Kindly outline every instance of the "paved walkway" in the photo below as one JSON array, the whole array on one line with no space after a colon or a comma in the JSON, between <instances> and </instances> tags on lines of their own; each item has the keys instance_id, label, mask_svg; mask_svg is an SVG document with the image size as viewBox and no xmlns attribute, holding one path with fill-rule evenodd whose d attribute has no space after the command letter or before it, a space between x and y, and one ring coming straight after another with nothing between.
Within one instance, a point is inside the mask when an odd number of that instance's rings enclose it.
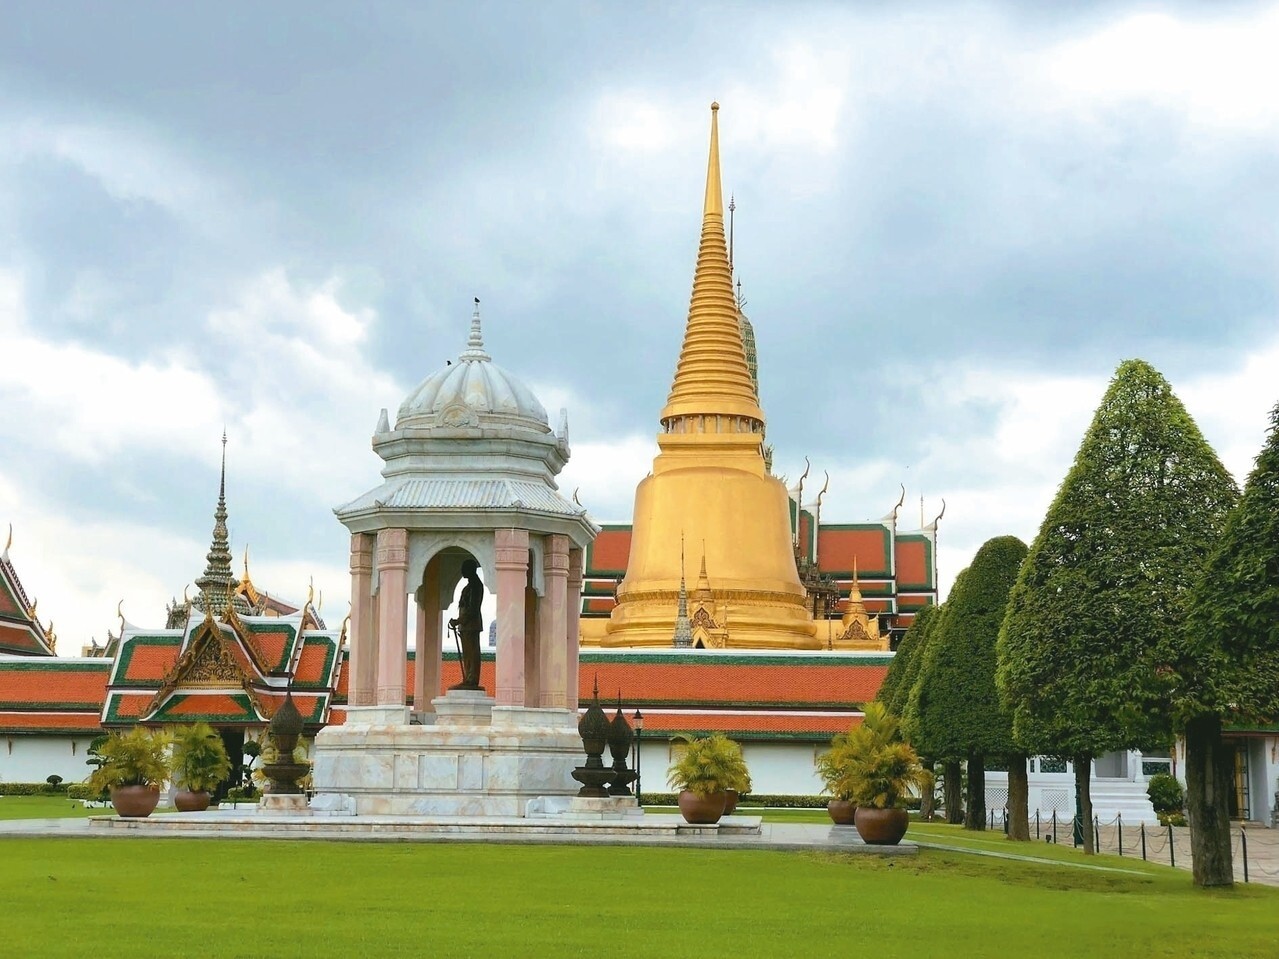
<instances>
[{"instance_id":1,"label":"paved walkway","mask_svg":"<svg viewBox=\"0 0 1279 959\"><path fill-rule=\"evenodd\" d=\"M127 840L137 838L263 839L348 841L355 842L486 842L520 844L644 845L725 849L818 850L909 856L922 847L1106 871L1129 871L1111 859L1105 863L1063 861L1037 856L1034 840L1029 846L990 848L995 834L969 834L970 844L961 833L951 842L941 838L922 838L898 847L866 847L850 828L807 823L762 822L760 836L576 836L533 834L453 833L346 833L319 829L311 833L282 835L267 828L221 832L205 830L104 828L85 818L0 820L0 841L7 837L74 837L89 836ZM1248 881L1279 887L1279 830L1248 826L1245 836L1237 826L1233 851L1237 881L1244 881L1242 850L1246 839L1248 855ZM1151 828L1146 831L1146 859L1152 863L1169 865L1168 830ZM1173 847L1177 868L1189 871L1191 863L1188 830L1173 829ZM1123 838L1124 856L1141 861L1141 830L1125 827ZM1119 849L1117 828L1103 826L1100 833L1101 850L1113 854ZM1069 830L1059 830L1058 841L1070 843Z\"/></svg>"}]
</instances>

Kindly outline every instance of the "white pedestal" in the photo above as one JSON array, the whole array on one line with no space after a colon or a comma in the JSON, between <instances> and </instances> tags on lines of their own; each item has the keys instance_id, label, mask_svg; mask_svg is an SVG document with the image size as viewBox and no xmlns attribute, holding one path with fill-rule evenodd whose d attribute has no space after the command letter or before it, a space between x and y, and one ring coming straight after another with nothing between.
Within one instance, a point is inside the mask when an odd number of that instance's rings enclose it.
<instances>
[{"instance_id":1,"label":"white pedestal","mask_svg":"<svg viewBox=\"0 0 1279 959\"><path fill-rule=\"evenodd\" d=\"M396 726L409 724L409 711L407 706L379 705L375 706L347 706L345 725L350 726Z\"/></svg>"},{"instance_id":2,"label":"white pedestal","mask_svg":"<svg viewBox=\"0 0 1279 959\"><path fill-rule=\"evenodd\" d=\"M496 701L483 690L449 690L444 696L435 698L431 701L436 715L435 725L443 727L462 726L491 726L493 709Z\"/></svg>"},{"instance_id":3,"label":"white pedestal","mask_svg":"<svg viewBox=\"0 0 1279 959\"><path fill-rule=\"evenodd\" d=\"M433 700L437 718L435 725L353 724L326 727L316 736L313 775L317 796L312 809L333 805L351 808L359 815L524 816L528 801L540 796L573 796L578 788L570 772L585 761L573 714L568 710L493 706L493 700L479 691L456 691Z\"/></svg>"}]
</instances>

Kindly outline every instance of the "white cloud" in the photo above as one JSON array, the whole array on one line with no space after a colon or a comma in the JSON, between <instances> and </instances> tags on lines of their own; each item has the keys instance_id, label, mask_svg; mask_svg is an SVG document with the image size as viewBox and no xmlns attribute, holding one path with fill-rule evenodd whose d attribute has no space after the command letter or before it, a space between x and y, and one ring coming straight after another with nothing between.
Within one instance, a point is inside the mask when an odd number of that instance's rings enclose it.
<instances>
[{"instance_id":1,"label":"white cloud","mask_svg":"<svg viewBox=\"0 0 1279 959\"><path fill-rule=\"evenodd\" d=\"M1150 11L1128 15L1083 38L1066 41L1042 56L1044 75L1063 92L1099 109L1139 102L1182 113L1195 125L1248 132L1271 130L1279 121L1279 103L1273 93L1279 86L1279 11L1271 10L1258 16L1206 20L1177 18L1170 14Z\"/></svg>"},{"instance_id":2,"label":"white cloud","mask_svg":"<svg viewBox=\"0 0 1279 959\"><path fill-rule=\"evenodd\" d=\"M14 272L0 272L0 355L17 358L0 382L0 398L26 414L0 421L0 436L19 438L79 461L101 465L127 451L133 457L157 450L215 464L221 451L216 441L224 425L235 441L237 476L263 478L331 505L376 479L376 458L351 455L354 450L367 449L379 406L396 404L408 391L363 354L368 328L377 320L371 311L348 311L338 301L339 280L331 278L311 288L292 283L282 270L274 268L245 283L228 306L210 311L201 355L177 348L151 359L126 360L76 343L43 339L25 310L21 278ZM317 462L326 463L322 470L303 469Z\"/></svg>"}]
</instances>

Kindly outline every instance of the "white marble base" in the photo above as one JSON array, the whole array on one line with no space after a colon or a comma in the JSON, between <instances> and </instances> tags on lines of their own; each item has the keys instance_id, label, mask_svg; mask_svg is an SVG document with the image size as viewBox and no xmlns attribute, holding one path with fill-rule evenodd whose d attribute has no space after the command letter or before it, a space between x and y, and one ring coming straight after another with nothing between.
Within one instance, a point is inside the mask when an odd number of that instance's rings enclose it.
<instances>
[{"instance_id":1,"label":"white marble base","mask_svg":"<svg viewBox=\"0 0 1279 959\"><path fill-rule=\"evenodd\" d=\"M524 815L530 819L572 821L607 821L618 822L639 820L644 817L644 812L639 806L635 797L610 797L604 798L572 796L543 796L528 802Z\"/></svg>"},{"instance_id":2,"label":"white marble base","mask_svg":"<svg viewBox=\"0 0 1279 959\"><path fill-rule=\"evenodd\" d=\"M504 837L518 838L555 837L557 841L595 842L613 840L629 842L676 840L760 839L762 832L760 817L726 817L715 825L691 826L676 814L659 814L608 820L577 820L565 817L532 818L491 816L422 816L392 815L303 816L227 813L169 814L139 819L104 816L90 818L90 829L123 829L155 834L173 833L180 834L208 833L229 836L261 836L322 839L396 836L408 840L427 840L437 837L482 840ZM895 855L918 852L912 843L889 847L848 844L841 849Z\"/></svg>"},{"instance_id":3,"label":"white marble base","mask_svg":"<svg viewBox=\"0 0 1279 959\"><path fill-rule=\"evenodd\" d=\"M572 796L579 789L570 772L585 760L581 741L563 710L532 710L529 716L512 715L514 709L492 710L493 725L448 724L438 715L436 725L347 725L325 727L315 739L313 778L317 795L311 809L339 815L380 816L480 816L523 817L528 801L543 796ZM458 703L454 692L435 701L463 705L463 711L483 705L470 697ZM498 726L497 719L512 720Z\"/></svg>"},{"instance_id":4,"label":"white marble base","mask_svg":"<svg viewBox=\"0 0 1279 959\"><path fill-rule=\"evenodd\" d=\"M496 701L483 690L450 690L443 696L435 698L431 701L436 717L435 724L441 726L489 726L492 722L492 712Z\"/></svg>"},{"instance_id":5,"label":"white marble base","mask_svg":"<svg viewBox=\"0 0 1279 959\"><path fill-rule=\"evenodd\" d=\"M383 705L374 706L348 706L344 725L351 726L361 725L368 726L409 725L409 712L407 706Z\"/></svg>"}]
</instances>

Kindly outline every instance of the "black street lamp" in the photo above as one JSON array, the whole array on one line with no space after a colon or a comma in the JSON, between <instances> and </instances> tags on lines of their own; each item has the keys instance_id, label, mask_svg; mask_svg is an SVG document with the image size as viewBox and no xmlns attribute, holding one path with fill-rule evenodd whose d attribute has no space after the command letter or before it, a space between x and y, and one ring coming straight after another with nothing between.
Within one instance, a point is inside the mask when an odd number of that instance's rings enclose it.
<instances>
[{"instance_id":1,"label":"black street lamp","mask_svg":"<svg viewBox=\"0 0 1279 959\"><path fill-rule=\"evenodd\" d=\"M636 775L635 786L635 792L637 799L637 804L642 807L642 796L640 775L641 745L644 718L638 707L633 716L635 754L634 767Z\"/></svg>"}]
</instances>

